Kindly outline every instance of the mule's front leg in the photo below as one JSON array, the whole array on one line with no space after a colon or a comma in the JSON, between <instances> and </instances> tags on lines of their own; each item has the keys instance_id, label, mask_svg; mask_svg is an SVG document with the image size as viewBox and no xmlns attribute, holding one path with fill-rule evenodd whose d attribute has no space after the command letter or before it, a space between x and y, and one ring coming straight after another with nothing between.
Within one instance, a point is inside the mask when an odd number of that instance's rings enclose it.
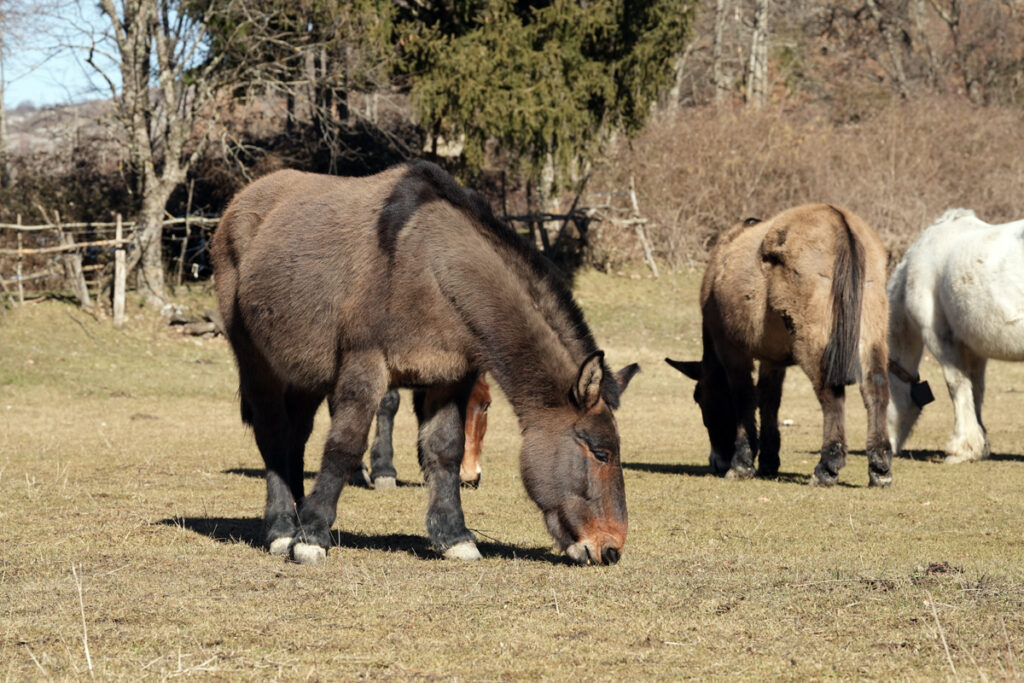
<instances>
[{"instance_id":1,"label":"mule's front leg","mask_svg":"<svg viewBox=\"0 0 1024 683\"><path fill-rule=\"evenodd\" d=\"M429 490L429 500L426 521L428 533L433 544L448 559L476 560L481 557L475 543L475 538L466 528L461 504L459 472L464 450L466 407L475 379L471 377L453 385L433 388L414 396L415 408L419 423L418 449L420 462Z\"/></svg>"},{"instance_id":2,"label":"mule's front leg","mask_svg":"<svg viewBox=\"0 0 1024 683\"><path fill-rule=\"evenodd\" d=\"M978 357L965 347L940 336L932 350L941 365L953 405L954 417L954 433L947 446L946 465L979 460L989 456L989 446L987 436L980 422L980 408L976 403L976 398L982 398L985 360ZM974 386L976 376L983 383L978 388ZM981 369L979 373L975 373L975 368Z\"/></svg>"},{"instance_id":3,"label":"mule's front leg","mask_svg":"<svg viewBox=\"0 0 1024 683\"><path fill-rule=\"evenodd\" d=\"M822 386L815 391L823 412L823 442L820 459L810 483L813 485L830 486L837 484L839 470L846 464L847 446L845 438L845 386Z\"/></svg>"},{"instance_id":4,"label":"mule's front leg","mask_svg":"<svg viewBox=\"0 0 1024 683\"><path fill-rule=\"evenodd\" d=\"M758 459L758 475L764 477L773 477L777 475L780 465L780 436L778 422L778 416L786 370L785 366L771 364L762 360L759 369L759 376L757 390L760 419L760 453Z\"/></svg>"},{"instance_id":5,"label":"mule's front leg","mask_svg":"<svg viewBox=\"0 0 1024 683\"><path fill-rule=\"evenodd\" d=\"M726 479L749 479L755 475L754 460L758 451L758 441L755 410L755 391L751 375L753 363L745 361L727 369L728 381L737 422L735 445L730 468L725 474Z\"/></svg>"},{"instance_id":6,"label":"mule's front leg","mask_svg":"<svg viewBox=\"0 0 1024 683\"><path fill-rule=\"evenodd\" d=\"M376 490L387 490L395 488L397 475L393 462L393 452L392 437L395 415L399 407L400 399L398 389L390 389L381 401L376 416L377 420L375 437L370 451L371 469L370 478Z\"/></svg>"},{"instance_id":7,"label":"mule's front leg","mask_svg":"<svg viewBox=\"0 0 1024 683\"><path fill-rule=\"evenodd\" d=\"M362 455L367 447L369 428L378 405L387 388L387 372L383 356L375 352L344 357L336 386L330 398L331 424L324 450L321 467L312 493L304 498L299 507L299 530L291 549L292 558L299 563L315 563L323 560L331 543L330 529L336 519L338 498L344 485L361 465Z\"/></svg>"}]
</instances>

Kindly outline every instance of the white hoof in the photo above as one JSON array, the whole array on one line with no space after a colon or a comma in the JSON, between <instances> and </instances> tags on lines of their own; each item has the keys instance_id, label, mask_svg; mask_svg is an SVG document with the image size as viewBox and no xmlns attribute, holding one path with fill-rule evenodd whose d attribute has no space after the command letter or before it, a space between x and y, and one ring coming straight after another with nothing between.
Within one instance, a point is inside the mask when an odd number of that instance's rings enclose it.
<instances>
[{"instance_id":1,"label":"white hoof","mask_svg":"<svg viewBox=\"0 0 1024 683\"><path fill-rule=\"evenodd\" d=\"M976 461L981 459L981 454L949 454L944 458L943 463L948 465L952 465Z\"/></svg>"},{"instance_id":2,"label":"white hoof","mask_svg":"<svg viewBox=\"0 0 1024 683\"><path fill-rule=\"evenodd\" d=\"M374 480L374 488L379 491L395 489L397 486L397 482L395 477L383 476Z\"/></svg>"},{"instance_id":3,"label":"white hoof","mask_svg":"<svg viewBox=\"0 0 1024 683\"><path fill-rule=\"evenodd\" d=\"M326 555L326 549L318 545L314 545L300 542L295 544L292 549L292 559L299 564L317 564L325 561Z\"/></svg>"},{"instance_id":4,"label":"white hoof","mask_svg":"<svg viewBox=\"0 0 1024 683\"><path fill-rule=\"evenodd\" d=\"M443 558L450 560L455 560L474 561L483 559L474 541L463 541L452 546L443 552Z\"/></svg>"},{"instance_id":5,"label":"white hoof","mask_svg":"<svg viewBox=\"0 0 1024 683\"><path fill-rule=\"evenodd\" d=\"M269 552L271 555L282 556L289 554L289 549L293 539L292 537L280 537L271 542L269 548Z\"/></svg>"}]
</instances>

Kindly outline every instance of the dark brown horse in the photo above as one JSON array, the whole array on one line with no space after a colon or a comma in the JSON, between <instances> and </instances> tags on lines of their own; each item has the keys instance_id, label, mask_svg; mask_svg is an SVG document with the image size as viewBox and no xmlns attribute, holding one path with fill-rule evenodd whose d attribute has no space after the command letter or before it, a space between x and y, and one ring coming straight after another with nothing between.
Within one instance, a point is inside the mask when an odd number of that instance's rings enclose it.
<instances>
[{"instance_id":1,"label":"dark brown horse","mask_svg":"<svg viewBox=\"0 0 1024 683\"><path fill-rule=\"evenodd\" d=\"M700 405L711 443L710 465L715 472L734 479L754 476L754 460L760 450L758 474L772 477L778 472L780 440L777 418L786 366L798 364L810 379L824 415L823 447L812 484L834 485L847 454L844 420L845 386L859 381L868 416L867 450L870 486L890 485L892 452L886 430L886 412L889 399L887 335L888 309L885 288L887 253L876 233L852 212L826 205L805 205L786 211L765 222L752 218L728 230L711 251L699 296L703 317L703 359L699 362L666 361L697 382L694 398ZM751 376L754 359L760 361L756 393ZM755 423L755 404L760 408L761 427L760 444Z\"/></svg>"},{"instance_id":2,"label":"dark brown horse","mask_svg":"<svg viewBox=\"0 0 1024 683\"><path fill-rule=\"evenodd\" d=\"M479 372L490 372L508 397L522 425L521 470L526 491L541 509L549 532L576 563L613 563L620 557L628 530L617 426L612 412L638 366L632 365L613 375L563 281L544 259L492 214L487 204L432 163L416 162L364 178L340 178L289 171L276 172L251 184L231 202L215 235L212 250L220 309L239 366L242 419L251 426L268 471L264 540L272 553L288 554L301 563L325 558L341 488L361 462L374 412L390 387L420 387L418 451L429 492L427 528L432 543L448 558L475 559L480 555L464 521L459 488L466 406ZM303 495L303 453L316 408L326 397L332 417L320 471L311 494Z\"/></svg>"},{"instance_id":3,"label":"dark brown horse","mask_svg":"<svg viewBox=\"0 0 1024 683\"><path fill-rule=\"evenodd\" d=\"M370 470L364 466L353 478L353 483L360 485L373 485L376 490L391 490L397 485L397 473L393 460L392 434L394 419L400 404L398 389L390 389L382 400L377 411L375 434L370 450ZM490 390L484 374L480 374L473 388L466 407L464 452L460 466L460 481L463 487L478 488L481 477L480 457L482 452L482 443L487 427L487 412L491 402ZM414 402L418 400L414 393Z\"/></svg>"}]
</instances>

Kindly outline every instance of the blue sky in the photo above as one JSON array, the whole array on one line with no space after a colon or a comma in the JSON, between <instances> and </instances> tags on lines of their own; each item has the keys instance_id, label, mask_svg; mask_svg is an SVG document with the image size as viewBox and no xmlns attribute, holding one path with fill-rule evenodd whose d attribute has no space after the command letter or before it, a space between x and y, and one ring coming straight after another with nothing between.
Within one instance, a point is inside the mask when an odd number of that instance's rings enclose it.
<instances>
[{"instance_id":1,"label":"blue sky","mask_svg":"<svg viewBox=\"0 0 1024 683\"><path fill-rule=\"evenodd\" d=\"M65 16L37 18L35 30L28 35L23 44L12 50L4 65L6 81L3 104L7 108L13 108L24 102L31 102L39 107L109 97L110 93L104 82L96 77L95 71L84 61L86 54L84 49L57 48L62 43L87 44L89 34L105 24L94 1L80 0L73 5L67 6ZM116 70L110 68L108 75L117 76Z\"/></svg>"},{"instance_id":2,"label":"blue sky","mask_svg":"<svg viewBox=\"0 0 1024 683\"><path fill-rule=\"evenodd\" d=\"M73 102L110 96L108 93L97 93L90 82L87 70L92 68L78 60L74 54L62 53L48 60L40 67L32 69L33 62L25 60L14 61L6 66L7 83L4 94L4 106L10 109L16 107L21 103L28 101L38 106L43 106Z\"/></svg>"}]
</instances>

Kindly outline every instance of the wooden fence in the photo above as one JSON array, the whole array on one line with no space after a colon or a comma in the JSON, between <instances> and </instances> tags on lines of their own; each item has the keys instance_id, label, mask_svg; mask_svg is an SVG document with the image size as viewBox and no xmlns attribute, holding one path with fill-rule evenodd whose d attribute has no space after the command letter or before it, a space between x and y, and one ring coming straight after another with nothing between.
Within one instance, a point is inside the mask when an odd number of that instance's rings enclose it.
<instances>
[{"instance_id":1,"label":"wooden fence","mask_svg":"<svg viewBox=\"0 0 1024 683\"><path fill-rule=\"evenodd\" d=\"M25 283L47 279L62 280L83 308L92 308L92 298L86 276L88 272L109 271L109 264L83 265L86 250L113 251L112 296L114 326L123 325L127 269L127 251L138 245L139 233L136 222L125 222L119 214L112 222L61 222L59 213L54 213L53 222L33 225L23 224L20 216L11 224L0 224L0 235L14 233L17 248L0 248L0 266L9 264L13 259L14 275L9 277L0 270L0 294L23 305L25 301ZM181 242L176 271L176 284L181 285L187 248L195 228L206 233L218 222L219 218L187 216L180 218L169 218L164 221L164 240ZM36 269L30 273L24 272L27 259L36 260ZM179 228L184 234L173 235L174 228ZM48 257L41 266L38 262L40 256ZM26 247L26 237L30 237L32 244Z\"/></svg>"},{"instance_id":2,"label":"wooden fence","mask_svg":"<svg viewBox=\"0 0 1024 683\"><path fill-rule=\"evenodd\" d=\"M61 280L85 309L93 306L86 273L98 273L97 296L110 291L114 326L122 326L124 317L127 251L138 247L140 234L136 222L125 222L119 214L112 222L61 222L59 213L55 213L53 222L35 225L23 225L19 215L15 224L0 224L0 244L10 242L9 233L15 233L16 248L0 248L0 295L21 305L25 304L25 283L51 278ZM564 268L571 269L578 265L580 256L588 243L588 232L591 222L605 222L634 231L654 277L659 275L644 229L647 219L641 218L632 182L628 195L631 206L625 210L615 210L611 205L579 207L580 193L565 214L508 215L501 217L523 234L539 251ZM205 250L210 231L220 221L219 217L186 216L164 219L164 244L180 242L172 283L182 285L190 241L198 234L201 248ZM113 251L112 272L111 262L83 265L86 250L92 250L91 255L96 261L96 250ZM36 271L24 273L27 258L35 261ZM13 262L14 276L5 276L3 268ZM104 284L107 277L113 277L108 291ZM30 246L25 245L25 236L32 236ZM192 256L193 268L198 267L197 258ZM39 257L48 257L40 268ZM202 273L194 270L193 277L199 277ZM13 283L14 292L7 287Z\"/></svg>"}]
</instances>

